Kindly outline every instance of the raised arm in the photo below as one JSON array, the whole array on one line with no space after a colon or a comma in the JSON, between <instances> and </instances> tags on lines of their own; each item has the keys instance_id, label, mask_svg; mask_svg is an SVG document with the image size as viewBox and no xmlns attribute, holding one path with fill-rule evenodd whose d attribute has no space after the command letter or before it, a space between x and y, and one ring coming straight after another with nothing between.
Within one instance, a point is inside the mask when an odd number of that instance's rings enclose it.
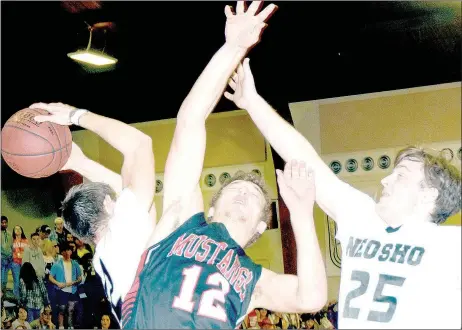
<instances>
[{"instance_id":1,"label":"raised arm","mask_svg":"<svg viewBox=\"0 0 462 330\"><path fill-rule=\"evenodd\" d=\"M315 196L314 173L305 167L305 163L293 160L285 165L284 174L277 170L278 182L281 194L290 212L290 217L296 242L297 252L297 275L291 275L277 274L264 268L254 291L249 310L256 308L264 308L279 312L302 313L319 311L325 304L327 300L327 281L324 264L316 234L313 216L313 207Z\"/></svg>"},{"instance_id":2,"label":"raised arm","mask_svg":"<svg viewBox=\"0 0 462 330\"><path fill-rule=\"evenodd\" d=\"M203 210L203 202L199 185L199 181L203 166L206 143L205 121L214 108L221 96L232 73L247 52L249 48L258 42L261 32L265 26L264 22L275 9L275 5L270 5L257 15L261 2L255 0L245 12L244 1L238 1L235 15L229 6L224 9L227 18L225 32L226 42L212 58L194 85L179 109L174 136L166 164L163 203L164 215L176 201L182 204L181 213L171 228L165 231L173 230L192 215ZM170 222L171 217L162 216L159 226L164 222Z\"/></svg>"},{"instance_id":3,"label":"raised arm","mask_svg":"<svg viewBox=\"0 0 462 330\"><path fill-rule=\"evenodd\" d=\"M349 192L351 197L351 193L349 186L336 177L336 176L324 162L310 143L306 138L280 116L277 113L256 91L254 80L249 64L249 59L245 59L243 63L234 74L229 84L234 93L225 92L225 97L231 100L240 108L247 110L255 124L279 155L287 162L292 159L299 159L304 161L316 172L317 188L316 201L325 212L334 219L336 219L345 197L345 189Z\"/></svg>"},{"instance_id":4,"label":"raised arm","mask_svg":"<svg viewBox=\"0 0 462 330\"><path fill-rule=\"evenodd\" d=\"M155 188L154 155L153 155L151 138L135 128L117 120L105 117L61 103L36 103L29 107L47 110L51 114L48 116L36 116L35 120L39 122L49 121L63 125L68 125L75 124L94 132L116 149L121 152L124 158L121 174L122 176L122 188L129 188L136 196L140 204L146 211L150 210L153 203ZM114 176L110 174L111 178L111 182L114 181ZM91 168L91 161L87 163Z\"/></svg>"}]
</instances>

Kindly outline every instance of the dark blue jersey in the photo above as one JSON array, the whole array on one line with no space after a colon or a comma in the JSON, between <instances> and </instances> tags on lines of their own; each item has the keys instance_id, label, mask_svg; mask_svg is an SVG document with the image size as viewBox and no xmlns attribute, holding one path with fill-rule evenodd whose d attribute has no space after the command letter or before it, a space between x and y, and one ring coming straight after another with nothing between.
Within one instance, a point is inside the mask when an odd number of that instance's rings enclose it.
<instances>
[{"instance_id":1,"label":"dark blue jersey","mask_svg":"<svg viewBox=\"0 0 462 330\"><path fill-rule=\"evenodd\" d=\"M125 298L122 309L122 328L139 329L168 329L191 328L212 329L235 328L242 320L246 314L254 288L261 274L261 266L257 265L246 255L244 251L230 236L224 225L220 223L207 224L203 213L197 213L165 239L151 247L143 254L133 286Z\"/></svg>"}]
</instances>

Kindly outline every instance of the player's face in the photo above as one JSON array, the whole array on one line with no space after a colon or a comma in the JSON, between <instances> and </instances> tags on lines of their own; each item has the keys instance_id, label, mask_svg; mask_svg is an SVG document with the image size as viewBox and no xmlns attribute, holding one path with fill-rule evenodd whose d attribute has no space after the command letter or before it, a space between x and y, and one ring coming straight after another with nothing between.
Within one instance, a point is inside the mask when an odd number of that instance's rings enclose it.
<instances>
[{"instance_id":1,"label":"player's face","mask_svg":"<svg viewBox=\"0 0 462 330\"><path fill-rule=\"evenodd\" d=\"M261 213L265 203L265 199L262 190L255 184L248 181L238 180L229 184L223 191L217 203L217 208L225 212L231 214L231 217L239 219L247 223L256 223L260 219Z\"/></svg>"},{"instance_id":2,"label":"player's face","mask_svg":"<svg viewBox=\"0 0 462 330\"><path fill-rule=\"evenodd\" d=\"M376 207L377 212L381 218L389 224L392 225L404 217L411 216L415 212L423 187L422 185L425 179L424 175L423 166L421 162L406 160L402 160L395 168L392 173L381 181L383 186L382 195Z\"/></svg>"}]
</instances>

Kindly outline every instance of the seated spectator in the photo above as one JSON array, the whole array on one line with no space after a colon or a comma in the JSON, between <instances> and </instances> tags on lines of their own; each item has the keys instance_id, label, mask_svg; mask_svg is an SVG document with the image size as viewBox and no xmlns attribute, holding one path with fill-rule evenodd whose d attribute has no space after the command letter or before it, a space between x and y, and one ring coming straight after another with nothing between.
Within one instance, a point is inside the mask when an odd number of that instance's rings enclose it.
<instances>
[{"instance_id":1,"label":"seated spectator","mask_svg":"<svg viewBox=\"0 0 462 330\"><path fill-rule=\"evenodd\" d=\"M79 300L79 297L77 293L77 284L81 282L82 278L82 274L80 266L75 260L71 260L72 249L68 244L64 244L61 248L62 259L55 262L51 269L49 279L55 286L56 300L59 310L58 322L60 328L64 326L64 318L67 313L67 327L74 327L74 311Z\"/></svg>"},{"instance_id":2,"label":"seated spectator","mask_svg":"<svg viewBox=\"0 0 462 330\"><path fill-rule=\"evenodd\" d=\"M110 316L106 314L104 314L101 319L101 329L105 330L110 328L111 323Z\"/></svg>"},{"instance_id":3,"label":"seated spectator","mask_svg":"<svg viewBox=\"0 0 462 330\"><path fill-rule=\"evenodd\" d=\"M40 314L40 310L46 306L50 305L47 291L43 282L42 279L38 278L32 265L28 261L22 265L20 273L20 300L21 304L27 308L28 322L32 322L34 319L39 318Z\"/></svg>"},{"instance_id":4,"label":"seated spectator","mask_svg":"<svg viewBox=\"0 0 462 330\"><path fill-rule=\"evenodd\" d=\"M36 274L39 278L43 279L45 275L45 264L42 250L40 249L40 245L41 241L38 233L32 233L30 237L31 237L31 243L29 247L25 247L22 261L23 265L26 261L27 262L31 263L34 268Z\"/></svg>"},{"instance_id":5,"label":"seated spectator","mask_svg":"<svg viewBox=\"0 0 462 330\"><path fill-rule=\"evenodd\" d=\"M17 316L18 314L18 318L12 323L12 329L32 329L28 321L27 323L27 311L26 307L22 306L19 306Z\"/></svg>"},{"instance_id":6,"label":"seated spectator","mask_svg":"<svg viewBox=\"0 0 462 330\"><path fill-rule=\"evenodd\" d=\"M23 256L25 248L29 246L29 244L22 227L18 225L16 225L13 230L13 262L11 267L12 271L13 279L13 292L16 297L19 297L19 276L22 263Z\"/></svg>"},{"instance_id":7,"label":"seated spectator","mask_svg":"<svg viewBox=\"0 0 462 330\"><path fill-rule=\"evenodd\" d=\"M66 240L66 236L68 232L64 227L64 222L62 218L61 217L57 217L54 222L55 224L55 228L51 233L49 237L50 241L56 241L59 245L63 244Z\"/></svg>"},{"instance_id":8,"label":"seated spectator","mask_svg":"<svg viewBox=\"0 0 462 330\"><path fill-rule=\"evenodd\" d=\"M51 307L47 307L42 310L40 314L40 318L35 320L30 323L31 328L34 329L56 329L55 325L52 323L51 318Z\"/></svg>"}]
</instances>

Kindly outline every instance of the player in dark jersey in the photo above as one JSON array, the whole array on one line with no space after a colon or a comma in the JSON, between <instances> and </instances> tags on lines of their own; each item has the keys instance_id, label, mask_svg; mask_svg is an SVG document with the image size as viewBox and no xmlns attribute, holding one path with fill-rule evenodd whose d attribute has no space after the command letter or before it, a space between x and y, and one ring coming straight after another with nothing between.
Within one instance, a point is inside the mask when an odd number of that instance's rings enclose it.
<instances>
[{"instance_id":1,"label":"player in dark jersey","mask_svg":"<svg viewBox=\"0 0 462 330\"><path fill-rule=\"evenodd\" d=\"M147 250L141 259L135 281L122 306L122 324L124 328L146 329L211 328L235 328L249 311L257 307L284 312L307 312L319 310L326 302L327 286L324 266L315 231L312 212L314 200L314 187L312 179L303 163L287 164L284 173L278 171L278 181L281 193L291 213L291 221L297 244L297 255L298 276L277 274L253 263L246 255L243 249L255 241L265 231L270 215L270 201L261 180L252 174L239 174L222 187L212 200L208 216L210 221L206 223L202 196L199 183L203 165L206 143L205 120L217 103L232 73L248 51L258 40L266 20L276 7L270 4L257 15L261 2L253 2L246 11L244 1L238 1L235 15L228 5L225 10L227 20L225 33L227 41L213 57L195 84L179 110L176 129L166 165L162 216L151 237Z\"/></svg>"}]
</instances>

